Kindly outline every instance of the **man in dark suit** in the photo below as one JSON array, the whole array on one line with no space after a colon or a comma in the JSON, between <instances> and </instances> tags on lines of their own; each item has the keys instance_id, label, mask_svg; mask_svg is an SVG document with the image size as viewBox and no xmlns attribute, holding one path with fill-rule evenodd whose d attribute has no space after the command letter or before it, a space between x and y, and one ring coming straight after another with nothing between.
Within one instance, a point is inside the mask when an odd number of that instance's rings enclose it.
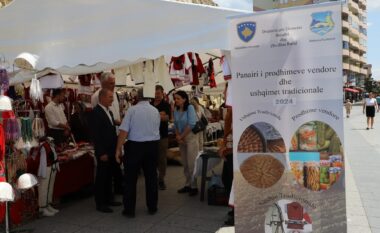
<instances>
[{"instance_id":1,"label":"man in dark suit","mask_svg":"<svg viewBox=\"0 0 380 233\"><path fill-rule=\"evenodd\" d=\"M92 128L92 133L95 150L95 154L97 161L97 166L95 182L95 195L96 209L101 212L110 213L114 211L108 206L116 206L122 204L113 201L112 188L112 174L115 161L115 157L114 157L116 150L117 136L112 112L109 109L113 101L113 92L107 89L102 89L99 94L99 104L93 109L90 128Z\"/></svg>"}]
</instances>

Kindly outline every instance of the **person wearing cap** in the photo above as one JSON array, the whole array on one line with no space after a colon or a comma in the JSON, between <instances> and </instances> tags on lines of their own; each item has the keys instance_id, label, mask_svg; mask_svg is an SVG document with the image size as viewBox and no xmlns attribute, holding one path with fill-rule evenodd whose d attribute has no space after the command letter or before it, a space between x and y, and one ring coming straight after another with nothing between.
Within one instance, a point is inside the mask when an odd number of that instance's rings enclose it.
<instances>
[{"instance_id":1,"label":"person wearing cap","mask_svg":"<svg viewBox=\"0 0 380 233\"><path fill-rule=\"evenodd\" d=\"M102 89L99 93L99 104L93 109L91 119L91 127L96 159L97 163L95 182L95 194L96 210L100 212L107 213L114 212L109 206L117 206L122 204L113 201L112 188L112 176L115 162L115 152L117 137L115 125L112 113L110 110L113 100L113 92L107 89Z\"/></svg>"},{"instance_id":2,"label":"person wearing cap","mask_svg":"<svg viewBox=\"0 0 380 233\"><path fill-rule=\"evenodd\" d=\"M52 101L49 102L45 108L45 116L48 124L48 128L47 135L53 138L56 145L58 145L64 142L66 137L70 135L70 128L66 116L64 112L64 107L62 104L65 100L65 89L54 89L52 93Z\"/></svg>"},{"instance_id":3,"label":"person wearing cap","mask_svg":"<svg viewBox=\"0 0 380 233\"><path fill-rule=\"evenodd\" d=\"M166 174L167 162L168 138L168 129L169 117L171 114L171 107L169 103L164 100L164 88L160 85L156 85L155 92L155 98L153 102L152 100L152 105L157 108L160 114L161 121L160 122L160 139L159 146L158 169L158 184L160 190L165 190L166 188L164 179Z\"/></svg>"},{"instance_id":4,"label":"person wearing cap","mask_svg":"<svg viewBox=\"0 0 380 233\"><path fill-rule=\"evenodd\" d=\"M129 108L119 128L119 133L115 157L119 163L123 159L125 172L124 179L125 184L123 197L124 209L122 214L127 217L131 218L135 218L136 196L136 185L140 168L144 171L146 192L146 204L148 209L148 213L152 215L157 212L158 194L157 169L158 149L160 134L159 130L160 126L160 115L157 109L149 103L149 99L145 98L143 94L143 90L139 89L137 92L138 103ZM122 155L122 148L124 144L124 158ZM126 143L124 141L128 139Z\"/></svg>"},{"instance_id":5,"label":"person wearing cap","mask_svg":"<svg viewBox=\"0 0 380 233\"><path fill-rule=\"evenodd\" d=\"M100 75L101 88L94 93L91 97L91 103L93 107L94 108L95 108L99 101L99 94L102 89L107 89L112 91L113 95L113 101L111 105L109 108L111 111L113 115L114 121L115 126L116 124L116 129L115 129L118 134L117 129L121 122L120 109L119 104L118 97L114 89L115 89L115 76L110 72L105 72ZM121 169L119 165L115 164L115 166L113 170L114 191L118 194L122 194L123 190L122 183L122 173Z\"/></svg>"}]
</instances>

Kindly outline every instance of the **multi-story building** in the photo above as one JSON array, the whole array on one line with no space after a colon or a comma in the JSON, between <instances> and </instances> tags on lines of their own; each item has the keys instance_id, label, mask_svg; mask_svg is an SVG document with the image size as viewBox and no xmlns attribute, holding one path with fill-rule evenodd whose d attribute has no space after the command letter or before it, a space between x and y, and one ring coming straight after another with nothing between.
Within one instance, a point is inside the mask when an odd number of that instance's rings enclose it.
<instances>
[{"instance_id":1,"label":"multi-story building","mask_svg":"<svg viewBox=\"0 0 380 233\"><path fill-rule=\"evenodd\" d=\"M346 0L347 4L343 4L342 9L342 21L343 43L343 82L345 87L351 87L346 90L353 90L352 88L364 91L364 84L368 74L366 63L367 63L367 12L366 10L367 0ZM338 1L336 0L254 0L253 5L254 11L258 11L302 5L332 1Z\"/></svg>"},{"instance_id":2,"label":"multi-story building","mask_svg":"<svg viewBox=\"0 0 380 233\"><path fill-rule=\"evenodd\" d=\"M343 6L342 11L343 40L343 60L344 74L347 79L346 82L346 86L355 87L363 91L365 80L368 76L367 65L367 12L366 10L367 0L347 0L347 4Z\"/></svg>"}]
</instances>

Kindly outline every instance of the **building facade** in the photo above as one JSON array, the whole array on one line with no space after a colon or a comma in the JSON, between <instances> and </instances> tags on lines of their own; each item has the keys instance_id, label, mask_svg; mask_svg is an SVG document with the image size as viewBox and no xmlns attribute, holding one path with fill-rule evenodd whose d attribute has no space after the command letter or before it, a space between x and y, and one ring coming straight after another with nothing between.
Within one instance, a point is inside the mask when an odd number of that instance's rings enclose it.
<instances>
[{"instance_id":1,"label":"building facade","mask_svg":"<svg viewBox=\"0 0 380 233\"><path fill-rule=\"evenodd\" d=\"M367 62L367 12L366 8L367 4L367 0L346 0L347 4L344 4L342 8L342 23L343 41L342 45L343 53L343 83L344 87L350 87L348 90L353 88L359 90L360 92L364 91L366 77L368 79ZM304 5L333 1L338 1L336 0L254 0L253 5L254 11L258 11Z\"/></svg>"}]
</instances>

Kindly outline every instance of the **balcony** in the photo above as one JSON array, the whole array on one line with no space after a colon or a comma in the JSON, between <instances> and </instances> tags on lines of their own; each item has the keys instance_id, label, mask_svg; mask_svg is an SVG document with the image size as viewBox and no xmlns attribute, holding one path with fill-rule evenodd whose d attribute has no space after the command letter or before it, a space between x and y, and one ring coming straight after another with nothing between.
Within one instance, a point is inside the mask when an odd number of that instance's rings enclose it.
<instances>
[{"instance_id":1,"label":"balcony","mask_svg":"<svg viewBox=\"0 0 380 233\"><path fill-rule=\"evenodd\" d=\"M359 44L359 50L362 52L366 53L367 51L367 47L363 45Z\"/></svg>"},{"instance_id":2,"label":"balcony","mask_svg":"<svg viewBox=\"0 0 380 233\"><path fill-rule=\"evenodd\" d=\"M362 21L360 21L359 24L361 27L367 29L368 27L367 23L366 23Z\"/></svg>"},{"instance_id":3,"label":"balcony","mask_svg":"<svg viewBox=\"0 0 380 233\"><path fill-rule=\"evenodd\" d=\"M343 42L344 41L350 42L348 41L350 40L348 35L342 35Z\"/></svg>"},{"instance_id":4,"label":"balcony","mask_svg":"<svg viewBox=\"0 0 380 233\"><path fill-rule=\"evenodd\" d=\"M342 8L342 12L343 14L347 14L348 15L350 13L348 8L345 4Z\"/></svg>"},{"instance_id":5,"label":"balcony","mask_svg":"<svg viewBox=\"0 0 380 233\"><path fill-rule=\"evenodd\" d=\"M350 15L353 21L357 23L358 25L360 21L357 15L350 13Z\"/></svg>"},{"instance_id":6,"label":"balcony","mask_svg":"<svg viewBox=\"0 0 380 233\"><path fill-rule=\"evenodd\" d=\"M346 21L342 21L342 24L343 28L349 29L350 27L349 23Z\"/></svg>"},{"instance_id":7,"label":"balcony","mask_svg":"<svg viewBox=\"0 0 380 233\"><path fill-rule=\"evenodd\" d=\"M367 76L368 74L368 70L363 68L361 68L360 71L360 73Z\"/></svg>"},{"instance_id":8,"label":"balcony","mask_svg":"<svg viewBox=\"0 0 380 233\"><path fill-rule=\"evenodd\" d=\"M347 49L343 48L343 56L348 57L350 56L350 52L349 49Z\"/></svg>"},{"instance_id":9,"label":"balcony","mask_svg":"<svg viewBox=\"0 0 380 233\"><path fill-rule=\"evenodd\" d=\"M362 56L360 56L360 62L364 64L368 63L367 62L367 61L366 57Z\"/></svg>"},{"instance_id":10,"label":"balcony","mask_svg":"<svg viewBox=\"0 0 380 233\"><path fill-rule=\"evenodd\" d=\"M350 39L350 47L354 49L359 49L359 42L354 40Z\"/></svg>"},{"instance_id":11,"label":"balcony","mask_svg":"<svg viewBox=\"0 0 380 233\"><path fill-rule=\"evenodd\" d=\"M360 56L358 54L351 52L350 51L350 55L349 55L351 60L354 60L356 62L360 62Z\"/></svg>"},{"instance_id":12,"label":"balcony","mask_svg":"<svg viewBox=\"0 0 380 233\"><path fill-rule=\"evenodd\" d=\"M359 13L358 12L359 7L357 3L356 4L353 0L349 0L348 2L348 6L351 12L355 13Z\"/></svg>"},{"instance_id":13,"label":"balcony","mask_svg":"<svg viewBox=\"0 0 380 233\"><path fill-rule=\"evenodd\" d=\"M356 73L360 73L360 68L358 66L350 64L349 68L351 69L349 70Z\"/></svg>"},{"instance_id":14,"label":"balcony","mask_svg":"<svg viewBox=\"0 0 380 233\"><path fill-rule=\"evenodd\" d=\"M352 27L349 27L349 32L351 37L355 38L359 38L360 33L359 32L358 30Z\"/></svg>"},{"instance_id":15,"label":"balcony","mask_svg":"<svg viewBox=\"0 0 380 233\"><path fill-rule=\"evenodd\" d=\"M343 69L345 70L349 70L350 68L350 64L346 62L343 62Z\"/></svg>"}]
</instances>

